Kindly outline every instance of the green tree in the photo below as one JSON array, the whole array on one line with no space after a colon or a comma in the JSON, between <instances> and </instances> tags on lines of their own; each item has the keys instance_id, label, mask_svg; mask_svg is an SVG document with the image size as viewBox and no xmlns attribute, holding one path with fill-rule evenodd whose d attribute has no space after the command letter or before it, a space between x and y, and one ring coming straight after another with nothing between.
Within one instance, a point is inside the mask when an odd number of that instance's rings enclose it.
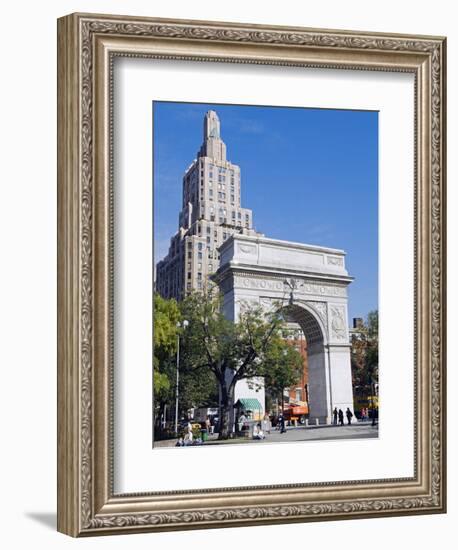
<instances>
[{"instance_id":1,"label":"green tree","mask_svg":"<svg viewBox=\"0 0 458 550\"><path fill-rule=\"evenodd\" d=\"M177 337L178 333L177 324L181 317L177 302L174 300L166 300L156 293L154 297L153 364L153 386L155 402L156 407L160 407L164 402L170 401L173 391L173 360L176 353Z\"/></svg>"},{"instance_id":2,"label":"green tree","mask_svg":"<svg viewBox=\"0 0 458 550\"><path fill-rule=\"evenodd\" d=\"M240 380L263 376L269 363L269 355L272 351L272 343L283 323L279 308L267 314L257 305L242 304L238 322L234 323L226 318L222 312L220 294L214 289L201 293L190 294L181 304L182 317L189 320L189 326L183 336L182 356L184 365L197 377L209 372L215 377L220 397L220 422L219 439L226 439L232 436L234 421L233 414L235 385Z\"/></svg>"},{"instance_id":3,"label":"green tree","mask_svg":"<svg viewBox=\"0 0 458 550\"><path fill-rule=\"evenodd\" d=\"M214 375L208 370L203 370L196 372L185 364L184 360L180 360L180 380L179 401L180 411L186 411L191 408L202 407L216 407L218 404L218 388Z\"/></svg>"},{"instance_id":4,"label":"green tree","mask_svg":"<svg viewBox=\"0 0 458 550\"><path fill-rule=\"evenodd\" d=\"M353 332L351 340L351 357L353 386L361 388L365 392L372 391L374 384L378 383L378 311L376 310L368 313L366 322L362 322L358 328Z\"/></svg>"},{"instance_id":5,"label":"green tree","mask_svg":"<svg viewBox=\"0 0 458 550\"><path fill-rule=\"evenodd\" d=\"M180 309L181 304L172 299L165 299L157 293L154 297L154 327L153 384L155 411L156 415L166 403L170 408L175 408L176 386L177 353L178 335L182 341L187 332L178 325L183 318ZM179 411L180 415L189 408L197 406L214 406L218 399L218 392L215 380L210 372L196 373L186 367L186 363L181 356L179 368L180 372L179 381Z\"/></svg>"},{"instance_id":6,"label":"green tree","mask_svg":"<svg viewBox=\"0 0 458 550\"><path fill-rule=\"evenodd\" d=\"M284 408L284 389L296 383L300 380L303 370L303 359L300 353L289 343L278 335L275 335L272 339L263 364L266 390L272 398L280 398L282 411Z\"/></svg>"}]
</instances>

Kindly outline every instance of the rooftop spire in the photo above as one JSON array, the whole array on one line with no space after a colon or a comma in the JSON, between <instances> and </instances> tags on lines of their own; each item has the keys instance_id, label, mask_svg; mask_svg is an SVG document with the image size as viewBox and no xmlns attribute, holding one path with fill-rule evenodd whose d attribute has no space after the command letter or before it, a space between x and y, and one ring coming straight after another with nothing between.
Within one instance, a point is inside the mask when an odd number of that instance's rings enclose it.
<instances>
[{"instance_id":1,"label":"rooftop spire","mask_svg":"<svg viewBox=\"0 0 458 550\"><path fill-rule=\"evenodd\" d=\"M220 121L218 116L216 112L210 109L206 114L204 118L204 134L203 136L204 142L209 138L215 138L220 139Z\"/></svg>"},{"instance_id":2,"label":"rooftop spire","mask_svg":"<svg viewBox=\"0 0 458 550\"><path fill-rule=\"evenodd\" d=\"M210 110L205 114L203 128L203 143L199 153L199 157L209 157L215 159L215 160L226 161L226 146L220 137L220 121L216 111Z\"/></svg>"}]
</instances>

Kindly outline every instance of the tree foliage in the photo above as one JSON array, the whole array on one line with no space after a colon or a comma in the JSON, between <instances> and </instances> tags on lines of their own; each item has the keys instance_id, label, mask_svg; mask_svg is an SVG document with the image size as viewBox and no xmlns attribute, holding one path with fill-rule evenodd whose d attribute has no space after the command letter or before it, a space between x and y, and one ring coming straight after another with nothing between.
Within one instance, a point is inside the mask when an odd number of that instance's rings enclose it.
<instances>
[{"instance_id":1,"label":"tree foliage","mask_svg":"<svg viewBox=\"0 0 458 550\"><path fill-rule=\"evenodd\" d=\"M282 319L278 308L266 313L258 304L240 304L239 321L235 323L223 316L220 295L216 290L209 290L203 294L191 294L182 302L182 316L189 320L189 326L183 338L183 360L189 370L197 377L206 372L211 372L216 380L220 396L221 412L219 438L231 437L233 424L234 391L236 383L243 379L251 379L265 375L267 366L272 364L274 344L279 347L277 336L282 324Z\"/></svg>"},{"instance_id":2,"label":"tree foliage","mask_svg":"<svg viewBox=\"0 0 458 550\"><path fill-rule=\"evenodd\" d=\"M353 332L351 342L351 358L353 383L354 387L369 388L373 384L378 382L378 311L372 311L368 314L366 322L364 322Z\"/></svg>"},{"instance_id":3,"label":"tree foliage","mask_svg":"<svg viewBox=\"0 0 458 550\"><path fill-rule=\"evenodd\" d=\"M203 293L192 293L179 303L173 300L165 300L156 294L154 302L154 389L156 404L168 403L173 406L176 394L175 380L176 372L177 342L180 337L179 384L179 405L181 413L192 407L214 406L219 403L221 407L219 437L223 439L230 437L233 430L234 390L238 381L248 379L250 385L257 385L263 376L267 390L278 395L287 387L299 380L302 369L302 357L296 349L281 338L283 323L281 308L277 306L266 312L257 304L241 304L237 323L226 318L222 311L221 297L217 289L213 288ZM185 328L176 325L184 319L188 322Z\"/></svg>"},{"instance_id":4,"label":"tree foliage","mask_svg":"<svg viewBox=\"0 0 458 550\"><path fill-rule=\"evenodd\" d=\"M181 315L176 301L163 299L159 294L154 294L154 301L153 358L153 382L155 401L158 406L163 402L169 400L173 391L173 359L176 353L177 337L178 332L177 323L181 320Z\"/></svg>"},{"instance_id":5,"label":"tree foliage","mask_svg":"<svg viewBox=\"0 0 458 550\"><path fill-rule=\"evenodd\" d=\"M160 407L166 403L173 407L175 402L176 392L177 346L180 337L182 351L179 364L179 400L180 416L188 409L195 406L214 405L217 401L217 388L213 377L208 373L202 373L196 377L187 367L187 362L183 358L183 340L187 335L187 330L179 325L185 317L182 312L183 303L178 303L173 299L164 299L157 293L154 297L154 339L154 367L153 371L154 395L156 407Z\"/></svg>"},{"instance_id":6,"label":"tree foliage","mask_svg":"<svg viewBox=\"0 0 458 550\"><path fill-rule=\"evenodd\" d=\"M303 359L300 353L289 343L277 334L273 338L265 359L263 366L266 390L274 398L279 398L282 400L284 389L296 383L300 380L303 370Z\"/></svg>"},{"instance_id":7,"label":"tree foliage","mask_svg":"<svg viewBox=\"0 0 458 550\"><path fill-rule=\"evenodd\" d=\"M178 331L177 324L181 319L181 314L177 302L172 299L169 300L162 298L157 292L154 296L154 329L153 333L154 339L154 350L159 354L174 354L176 350L177 335Z\"/></svg>"}]
</instances>

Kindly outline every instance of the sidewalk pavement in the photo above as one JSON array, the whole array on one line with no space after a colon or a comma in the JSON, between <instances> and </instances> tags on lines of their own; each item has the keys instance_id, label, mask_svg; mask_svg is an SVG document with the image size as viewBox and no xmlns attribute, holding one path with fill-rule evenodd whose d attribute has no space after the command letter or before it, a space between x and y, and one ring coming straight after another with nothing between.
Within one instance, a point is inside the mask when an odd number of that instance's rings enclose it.
<instances>
[{"instance_id":1,"label":"sidewalk pavement","mask_svg":"<svg viewBox=\"0 0 458 550\"><path fill-rule=\"evenodd\" d=\"M374 438L378 438L378 424L372 426L371 421L353 423L350 425L346 424L343 426L333 425L293 426L287 427L287 431L283 434L279 431L274 429L262 440L257 440L242 438L235 438L227 440L218 440L218 434L209 435L209 440L199 446L252 443L258 444L264 443L292 442L326 440L353 439ZM175 446L176 439L158 441L154 443L154 448L166 448Z\"/></svg>"}]
</instances>

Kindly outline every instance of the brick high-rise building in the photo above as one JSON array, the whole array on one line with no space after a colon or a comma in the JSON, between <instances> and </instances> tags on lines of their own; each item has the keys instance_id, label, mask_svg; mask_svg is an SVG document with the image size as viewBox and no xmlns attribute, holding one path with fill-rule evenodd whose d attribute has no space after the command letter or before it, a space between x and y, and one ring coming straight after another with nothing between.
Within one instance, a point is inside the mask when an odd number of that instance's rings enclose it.
<instances>
[{"instance_id":1,"label":"brick high-rise building","mask_svg":"<svg viewBox=\"0 0 458 550\"><path fill-rule=\"evenodd\" d=\"M156 290L165 298L173 298L180 300L190 291L203 289L208 281L208 277L219 268L219 256L218 247L231 235L235 233L250 235L258 234L253 228L252 210L241 207L241 168L226 159L226 146L221 138L220 121L215 111L210 110L205 114L203 129L203 143L196 158L184 173L183 181L182 207L179 217L179 230L172 238L167 256L156 264Z\"/></svg>"}]
</instances>

